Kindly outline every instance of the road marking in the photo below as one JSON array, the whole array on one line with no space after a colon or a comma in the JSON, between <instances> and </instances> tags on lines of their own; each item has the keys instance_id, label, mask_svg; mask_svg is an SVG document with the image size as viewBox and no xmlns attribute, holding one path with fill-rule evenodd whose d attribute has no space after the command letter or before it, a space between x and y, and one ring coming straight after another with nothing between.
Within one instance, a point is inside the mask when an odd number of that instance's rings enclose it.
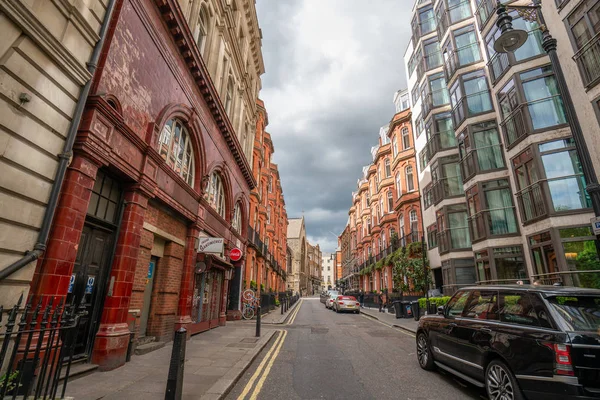
<instances>
[{"instance_id":1,"label":"road marking","mask_svg":"<svg viewBox=\"0 0 600 400\"><path fill-rule=\"evenodd\" d=\"M292 325L302 305L304 300L302 299L301 298L300 302L294 311L291 317L288 321L287 325Z\"/></svg>"},{"instance_id":2,"label":"road marking","mask_svg":"<svg viewBox=\"0 0 600 400\"><path fill-rule=\"evenodd\" d=\"M255 400L260 392L265 381L270 372L271 369L283 345L288 332L284 331L283 335L283 339L280 341L276 351L273 354L264 372L258 382L249 400Z\"/></svg>"},{"instance_id":3,"label":"road marking","mask_svg":"<svg viewBox=\"0 0 600 400\"><path fill-rule=\"evenodd\" d=\"M373 317L368 317L362 313L360 315L364 318L381 324L396 331L411 337L416 337L416 336L407 332L402 329L391 326L378 320Z\"/></svg>"},{"instance_id":4,"label":"road marking","mask_svg":"<svg viewBox=\"0 0 600 400\"><path fill-rule=\"evenodd\" d=\"M278 329L279 335L274 344L271 348L267 353L259 365L257 369L245 387L242 393L239 395L238 400L243 400L250 391L256 380L264 368L267 363L269 358L278 345L282 340L287 332L279 330Z\"/></svg>"}]
</instances>

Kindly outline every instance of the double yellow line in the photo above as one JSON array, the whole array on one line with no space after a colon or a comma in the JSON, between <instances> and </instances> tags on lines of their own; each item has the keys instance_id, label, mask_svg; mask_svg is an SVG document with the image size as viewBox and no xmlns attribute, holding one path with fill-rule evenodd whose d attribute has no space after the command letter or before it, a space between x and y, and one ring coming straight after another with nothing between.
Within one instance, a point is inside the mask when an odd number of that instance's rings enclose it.
<instances>
[{"instance_id":1,"label":"double yellow line","mask_svg":"<svg viewBox=\"0 0 600 400\"><path fill-rule=\"evenodd\" d=\"M304 300L302 299L301 298L300 302L296 308L293 312L290 318L287 323L287 325L292 325L301 307Z\"/></svg>"},{"instance_id":2,"label":"double yellow line","mask_svg":"<svg viewBox=\"0 0 600 400\"><path fill-rule=\"evenodd\" d=\"M264 358L238 398L238 400L244 400L250 392L256 381L258 378L258 381L249 399L251 400L255 400L260 392L267 377L282 347L288 333L288 331L278 331L278 336L272 348L268 352Z\"/></svg>"}]
</instances>

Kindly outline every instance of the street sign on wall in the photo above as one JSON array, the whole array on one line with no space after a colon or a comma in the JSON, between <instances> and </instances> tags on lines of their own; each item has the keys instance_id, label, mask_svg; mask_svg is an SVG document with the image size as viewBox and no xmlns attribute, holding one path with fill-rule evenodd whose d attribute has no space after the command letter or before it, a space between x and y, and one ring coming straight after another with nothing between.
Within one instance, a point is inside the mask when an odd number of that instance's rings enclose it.
<instances>
[{"instance_id":1,"label":"street sign on wall","mask_svg":"<svg viewBox=\"0 0 600 400\"><path fill-rule=\"evenodd\" d=\"M201 253L212 253L219 254L223 253L224 238L204 237L200 237L198 243L198 247L197 251Z\"/></svg>"},{"instance_id":2,"label":"street sign on wall","mask_svg":"<svg viewBox=\"0 0 600 400\"><path fill-rule=\"evenodd\" d=\"M600 217L596 217L591 219L591 223L594 235L599 235L600 233Z\"/></svg>"}]
</instances>

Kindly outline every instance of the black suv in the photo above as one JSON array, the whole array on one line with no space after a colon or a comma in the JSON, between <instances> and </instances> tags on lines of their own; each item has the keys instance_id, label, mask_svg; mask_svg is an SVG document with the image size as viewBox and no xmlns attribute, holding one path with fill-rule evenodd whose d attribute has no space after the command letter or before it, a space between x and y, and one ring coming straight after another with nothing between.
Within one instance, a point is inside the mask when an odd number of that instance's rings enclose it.
<instances>
[{"instance_id":1,"label":"black suv","mask_svg":"<svg viewBox=\"0 0 600 400\"><path fill-rule=\"evenodd\" d=\"M490 400L549 399L600 399L600 290L550 286L504 285L467 287L458 291L445 306L438 309L438 315L429 315L421 318L416 337L418 362L423 369L430 370L435 366L450 372L475 385L486 388Z\"/></svg>"}]
</instances>

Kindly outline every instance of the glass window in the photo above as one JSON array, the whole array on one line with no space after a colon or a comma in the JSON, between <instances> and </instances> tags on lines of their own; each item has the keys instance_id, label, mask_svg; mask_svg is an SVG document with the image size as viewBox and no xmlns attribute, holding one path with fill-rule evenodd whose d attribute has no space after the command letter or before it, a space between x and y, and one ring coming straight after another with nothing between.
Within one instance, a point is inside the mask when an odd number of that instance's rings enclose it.
<instances>
[{"instance_id":1,"label":"glass window","mask_svg":"<svg viewBox=\"0 0 600 400\"><path fill-rule=\"evenodd\" d=\"M532 326L540 326L536 310L531 299L534 295L520 292L504 292L500 294L500 320L503 322L518 324Z\"/></svg>"},{"instance_id":2,"label":"glass window","mask_svg":"<svg viewBox=\"0 0 600 400\"><path fill-rule=\"evenodd\" d=\"M401 132L402 138L403 150L409 149L411 147L410 144L410 136L409 131L407 127L403 127Z\"/></svg>"},{"instance_id":3,"label":"glass window","mask_svg":"<svg viewBox=\"0 0 600 400\"><path fill-rule=\"evenodd\" d=\"M195 170L194 163L194 154L190 136L187 130L179 120L175 119L171 119L164 126L159 139L159 153L168 165L180 176L185 180L188 185L193 186L194 182L194 174Z\"/></svg>"},{"instance_id":4,"label":"glass window","mask_svg":"<svg viewBox=\"0 0 600 400\"><path fill-rule=\"evenodd\" d=\"M433 31L436 27L433 9L431 8L425 8L420 10L418 15L420 27L421 35L424 35L428 33Z\"/></svg>"},{"instance_id":5,"label":"glass window","mask_svg":"<svg viewBox=\"0 0 600 400\"><path fill-rule=\"evenodd\" d=\"M554 310L559 322L566 331L587 332L592 332L596 333L600 328L600 296L596 295L588 296L558 296L548 298L549 303Z\"/></svg>"},{"instance_id":6,"label":"glass window","mask_svg":"<svg viewBox=\"0 0 600 400\"><path fill-rule=\"evenodd\" d=\"M466 304L469 297L470 292L466 291L460 291L454 295L449 301L446 307L447 311L446 315L449 317L461 316Z\"/></svg>"},{"instance_id":7,"label":"glass window","mask_svg":"<svg viewBox=\"0 0 600 400\"><path fill-rule=\"evenodd\" d=\"M503 235L518 232L517 222L512 199L512 194L507 180L499 180L482 183L482 187L485 195L485 203L488 213L488 217L489 231L490 235Z\"/></svg>"},{"instance_id":8,"label":"glass window","mask_svg":"<svg viewBox=\"0 0 600 400\"><path fill-rule=\"evenodd\" d=\"M595 238L589 226L583 226L579 227L565 228L559 230L567 265L568 271L579 271L579 274L570 275L567 279L572 281L566 283L574 286L600 289L600 262L598 259L594 240Z\"/></svg>"},{"instance_id":9,"label":"glass window","mask_svg":"<svg viewBox=\"0 0 600 400\"><path fill-rule=\"evenodd\" d=\"M393 212L393 195L391 190L387 192L388 211L389 213Z\"/></svg>"},{"instance_id":10,"label":"glass window","mask_svg":"<svg viewBox=\"0 0 600 400\"><path fill-rule=\"evenodd\" d=\"M586 45L596 34L600 32L600 1L594 0L584 0L571 14L567 19L571 32L573 38L578 49L580 49Z\"/></svg>"},{"instance_id":11,"label":"glass window","mask_svg":"<svg viewBox=\"0 0 600 400\"><path fill-rule=\"evenodd\" d=\"M413 167L409 165L405 169L406 181L407 187L407 191L410 192L415 190L414 180L413 173Z\"/></svg>"},{"instance_id":12,"label":"glass window","mask_svg":"<svg viewBox=\"0 0 600 400\"><path fill-rule=\"evenodd\" d=\"M397 139L395 135L392 141L392 145L393 155L395 158L398 153L398 150Z\"/></svg>"},{"instance_id":13,"label":"glass window","mask_svg":"<svg viewBox=\"0 0 600 400\"><path fill-rule=\"evenodd\" d=\"M447 0L449 13L451 24L461 21L472 16L472 12L469 0Z\"/></svg>"},{"instance_id":14,"label":"glass window","mask_svg":"<svg viewBox=\"0 0 600 400\"><path fill-rule=\"evenodd\" d=\"M90 197L90 200L88 204L87 214L111 223L117 223L118 214L118 208L120 203L122 191L117 181L112 179L101 171L97 171L96 178Z\"/></svg>"},{"instance_id":15,"label":"glass window","mask_svg":"<svg viewBox=\"0 0 600 400\"><path fill-rule=\"evenodd\" d=\"M232 227L236 232L241 233L242 231L242 216L240 203L239 202L235 204L234 211L232 222Z\"/></svg>"},{"instance_id":16,"label":"glass window","mask_svg":"<svg viewBox=\"0 0 600 400\"><path fill-rule=\"evenodd\" d=\"M384 163L385 167L385 177L387 178L391 177L391 169L390 160L386 158Z\"/></svg>"},{"instance_id":17,"label":"glass window","mask_svg":"<svg viewBox=\"0 0 600 400\"><path fill-rule=\"evenodd\" d=\"M473 291L468 303L462 315L467 318L472 318L490 320L498 320L498 295L497 291L477 290Z\"/></svg>"},{"instance_id":18,"label":"glass window","mask_svg":"<svg viewBox=\"0 0 600 400\"><path fill-rule=\"evenodd\" d=\"M450 103L450 101L445 78L443 73L439 73L429 77L429 83L432 96L432 103L433 107L437 107L445 105Z\"/></svg>"},{"instance_id":19,"label":"glass window","mask_svg":"<svg viewBox=\"0 0 600 400\"><path fill-rule=\"evenodd\" d=\"M521 246L514 246L510 247L494 248L493 251L494 262L497 278L504 281L519 280L527 279L527 274L523 254L523 250Z\"/></svg>"},{"instance_id":20,"label":"glass window","mask_svg":"<svg viewBox=\"0 0 600 400\"><path fill-rule=\"evenodd\" d=\"M559 94L555 79L552 73L551 67L547 66L520 74L525 98L528 103L528 108L532 124L534 129L541 129L566 123L566 119L563 106L562 99Z\"/></svg>"},{"instance_id":21,"label":"glass window","mask_svg":"<svg viewBox=\"0 0 600 400\"><path fill-rule=\"evenodd\" d=\"M450 232L450 240L451 248L454 249L470 248L471 244L467 221L467 211L461 212L453 212L448 214L448 225Z\"/></svg>"},{"instance_id":22,"label":"glass window","mask_svg":"<svg viewBox=\"0 0 600 400\"><path fill-rule=\"evenodd\" d=\"M214 208L221 217L225 218L226 214L225 207L225 195L223 183L221 178L218 173L214 172L210 176L209 184L206 195L208 203Z\"/></svg>"},{"instance_id":23,"label":"glass window","mask_svg":"<svg viewBox=\"0 0 600 400\"><path fill-rule=\"evenodd\" d=\"M396 178L396 185L397 197L400 198L402 194L401 180L400 173L397 173Z\"/></svg>"},{"instance_id":24,"label":"glass window","mask_svg":"<svg viewBox=\"0 0 600 400\"><path fill-rule=\"evenodd\" d=\"M430 250L436 247L437 247L437 224L434 223L427 228L427 242Z\"/></svg>"},{"instance_id":25,"label":"glass window","mask_svg":"<svg viewBox=\"0 0 600 400\"><path fill-rule=\"evenodd\" d=\"M464 66L481 61L481 56L477 37L474 26L470 25L453 31L454 38L456 45L456 50L459 66Z\"/></svg>"},{"instance_id":26,"label":"glass window","mask_svg":"<svg viewBox=\"0 0 600 400\"><path fill-rule=\"evenodd\" d=\"M428 41L423 44L423 49L426 68L428 70L438 67L442 65L442 59L440 50L439 43L436 38Z\"/></svg>"},{"instance_id":27,"label":"glass window","mask_svg":"<svg viewBox=\"0 0 600 400\"><path fill-rule=\"evenodd\" d=\"M586 183L583 174L581 165L578 158L573 139L570 138L539 145L541 156L553 206L555 211L560 211L573 210L591 207L591 201L588 194L585 189ZM558 145L558 150L550 150L557 147Z\"/></svg>"},{"instance_id":28,"label":"glass window","mask_svg":"<svg viewBox=\"0 0 600 400\"><path fill-rule=\"evenodd\" d=\"M455 128L459 126L465 118L493 110L486 77L484 71L475 71L460 76L450 89L450 98L453 109L452 114Z\"/></svg>"}]
</instances>

